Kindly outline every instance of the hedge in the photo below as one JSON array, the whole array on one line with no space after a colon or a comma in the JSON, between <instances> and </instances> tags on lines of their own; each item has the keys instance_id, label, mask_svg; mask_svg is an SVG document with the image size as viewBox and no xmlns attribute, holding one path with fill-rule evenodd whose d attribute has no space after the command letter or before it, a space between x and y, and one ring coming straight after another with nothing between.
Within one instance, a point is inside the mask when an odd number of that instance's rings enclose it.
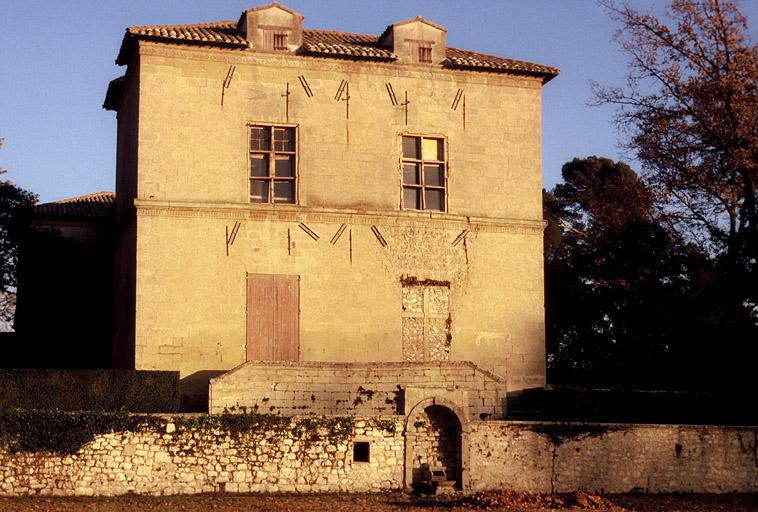
<instances>
[{"instance_id":1,"label":"hedge","mask_svg":"<svg viewBox=\"0 0 758 512\"><path fill-rule=\"evenodd\" d=\"M0 410L9 409L56 409L68 411L86 410L97 411L125 411L142 413L155 412L177 412L179 405L179 395L178 391L179 373L174 371L100 370L38 369L0 369Z\"/></svg>"}]
</instances>

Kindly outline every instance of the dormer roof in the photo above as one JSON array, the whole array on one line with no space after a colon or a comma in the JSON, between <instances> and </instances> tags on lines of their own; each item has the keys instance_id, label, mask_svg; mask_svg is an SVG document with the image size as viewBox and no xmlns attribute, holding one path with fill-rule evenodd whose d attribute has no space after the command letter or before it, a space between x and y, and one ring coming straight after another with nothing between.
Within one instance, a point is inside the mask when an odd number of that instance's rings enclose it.
<instances>
[{"instance_id":1,"label":"dormer roof","mask_svg":"<svg viewBox=\"0 0 758 512\"><path fill-rule=\"evenodd\" d=\"M248 13L258 11L267 10L271 8L277 8L282 10L301 19L304 19L304 16L297 12L277 2L273 2L266 5L253 7L249 8L241 13L240 20Z\"/></svg>"},{"instance_id":2,"label":"dormer roof","mask_svg":"<svg viewBox=\"0 0 758 512\"><path fill-rule=\"evenodd\" d=\"M400 26L416 22L420 22L442 31L447 32L446 28L431 21L426 19L418 14L416 17L407 20L396 22L389 26L385 31L392 26Z\"/></svg>"}]
</instances>

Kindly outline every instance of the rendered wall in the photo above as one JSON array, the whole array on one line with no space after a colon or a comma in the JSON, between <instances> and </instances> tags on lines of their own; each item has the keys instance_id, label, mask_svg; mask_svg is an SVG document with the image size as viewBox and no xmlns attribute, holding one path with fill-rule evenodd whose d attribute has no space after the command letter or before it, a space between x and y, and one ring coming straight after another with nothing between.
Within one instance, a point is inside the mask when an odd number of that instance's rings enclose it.
<instances>
[{"instance_id":1,"label":"rendered wall","mask_svg":"<svg viewBox=\"0 0 758 512\"><path fill-rule=\"evenodd\" d=\"M139 158L139 108L140 100L139 77L139 59L133 59L125 76L122 96L117 115L118 125L117 134L115 219L113 281L113 316L112 367L117 368L135 368L135 296L136 274L136 219L134 209L134 199L137 195L137 174Z\"/></svg>"},{"instance_id":2,"label":"rendered wall","mask_svg":"<svg viewBox=\"0 0 758 512\"><path fill-rule=\"evenodd\" d=\"M201 375L213 375L245 362L245 275L251 273L300 275L301 361L402 361L401 277L450 281L451 360L470 360L507 378L509 389L535 388L545 383L540 145L540 80L485 73L461 72L392 63L371 63L198 48L183 49L141 42L139 48L139 153L137 190L135 364L137 369L176 369L202 387ZM299 133L298 206L248 204L248 123L295 123ZM448 150L448 213L400 211L402 133L445 136ZM408 90L408 124L402 107L391 105L385 84L390 83L402 99ZM333 99L342 79L350 82L350 105ZM461 110L450 109L459 87L466 92L466 125ZM226 255L225 231L240 221L239 234ZM222 84L231 64L237 68L221 103ZM306 96L297 76L306 77L314 96ZM299 227L303 222L321 237L315 242ZM334 244L329 242L343 223L347 229ZM387 244L381 245L370 228L378 228ZM467 240L452 243L467 229ZM289 83L288 105L283 96Z\"/></svg>"},{"instance_id":3,"label":"rendered wall","mask_svg":"<svg viewBox=\"0 0 758 512\"><path fill-rule=\"evenodd\" d=\"M300 275L300 361L403 361L402 308L402 276L450 281L450 360L469 360L507 379L509 390L544 385L544 353L542 291L541 230L516 224L475 223L459 218L435 220L399 215L395 217L359 212L316 212L295 208L250 209L246 207L209 209L200 205L183 208L170 204L145 206L138 204L137 266L136 363L138 369L179 369L183 379L199 372L229 370L245 361L246 325L246 273ZM226 256L225 229L237 221L242 222L236 239ZM321 236L316 242L297 226L302 221ZM348 226L338 243L328 242L343 222ZM377 226L388 246L382 247L371 231L371 225ZM452 242L465 229L471 230L465 242L453 247Z\"/></svg>"},{"instance_id":4,"label":"rendered wall","mask_svg":"<svg viewBox=\"0 0 758 512\"><path fill-rule=\"evenodd\" d=\"M143 199L221 203L248 203L248 123L297 124L299 136L299 205L308 207L351 208L397 212L400 206L400 134L407 133L447 137L449 214L541 222L541 80L490 73L443 70L430 67L199 48L179 48L141 42L139 48L139 143L138 198ZM408 123L403 106L392 106L385 86L390 82L400 102L408 91ZM466 123L464 128L462 110L450 108L459 88L466 92ZM350 84L350 104L334 98L343 79ZM221 104L222 84L232 64L237 67ZM314 95L308 98L297 77L304 75ZM288 104L284 96L289 83Z\"/></svg>"}]
</instances>

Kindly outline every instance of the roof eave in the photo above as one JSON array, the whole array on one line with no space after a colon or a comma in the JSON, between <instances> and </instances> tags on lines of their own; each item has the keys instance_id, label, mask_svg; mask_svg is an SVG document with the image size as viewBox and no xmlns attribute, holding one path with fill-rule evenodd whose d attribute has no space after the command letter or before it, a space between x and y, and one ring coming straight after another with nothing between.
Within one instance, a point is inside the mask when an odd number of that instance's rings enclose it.
<instances>
[{"instance_id":1,"label":"roof eave","mask_svg":"<svg viewBox=\"0 0 758 512\"><path fill-rule=\"evenodd\" d=\"M134 39L133 35L129 33L127 28L125 33L115 61L116 65L121 66L128 64L129 59L134 45Z\"/></svg>"},{"instance_id":2,"label":"roof eave","mask_svg":"<svg viewBox=\"0 0 758 512\"><path fill-rule=\"evenodd\" d=\"M118 111L118 103L122 92L125 75L123 75L109 82L102 108L109 111Z\"/></svg>"},{"instance_id":3,"label":"roof eave","mask_svg":"<svg viewBox=\"0 0 758 512\"><path fill-rule=\"evenodd\" d=\"M335 59L359 60L389 62L397 61L397 56L393 54L385 56L375 55L369 55L349 54L310 49L304 45L295 52L298 55L309 57L318 57Z\"/></svg>"},{"instance_id":4,"label":"roof eave","mask_svg":"<svg viewBox=\"0 0 758 512\"><path fill-rule=\"evenodd\" d=\"M528 70L500 68L487 66L483 65L479 66L475 65L469 65L446 63L443 68L463 71L484 72L532 77L541 79L543 85L547 83L560 74L558 72L547 72Z\"/></svg>"},{"instance_id":5,"label":"roof eave","mask_svg":"<svg viewBox=\"0 0 758 512\"><path fill-rule=\"evenodd\" d=\"M232 49L246 49L250 46L246 44L227 41L215 41L184 39L178 39L167 37L148 35L142 35L126 34L123 45L116 60L116 64L121 66L128 64L134 47L137 41L146 41L171 45L204 46L218 47Z\"/></svg>"}]
</instances>

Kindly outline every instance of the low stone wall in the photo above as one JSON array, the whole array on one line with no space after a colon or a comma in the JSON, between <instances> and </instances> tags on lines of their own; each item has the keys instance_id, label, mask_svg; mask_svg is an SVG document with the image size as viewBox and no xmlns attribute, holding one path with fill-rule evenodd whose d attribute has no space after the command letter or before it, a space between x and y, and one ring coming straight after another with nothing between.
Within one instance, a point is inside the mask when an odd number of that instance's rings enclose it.
<instances>
[{"instance_id":1,"label":"low stone wall","mask_svg":"<svg viewBox=\"0 0 758 512\"><path fill-rule=\"evenodd\" d=\"M406 458L405 427L415 433L417 443L409 449L419 450L418 442L424 441L431 446L445 442L439 461L452 473L460 461L468 491L505 488L534 492L561 492L579 489L610 493L635 491L650 492L758 492L758 427L708 427L664 425L560 424L492 421L473 421L463 426L462 459L452 460L453 439L419 439L419 432L429 427L417 421L406 426L402 416L341 418L302 418L235 433L220 427L203 416L163 420L160 427L97 436L71 456L46 453L10 453L0 450L0 495L113 495L132 493L153 495L210 492L350 492L399 490L403 488ZM367 443L368 452L354 449L357 443ZM330 422L350 428L331 431ZM367 458L369 462L355 462L354 455ZM446 436L455 436L455 431L443 431Z\"/></svg>"},{"instance_id":2,"label":"low stone wall","mask_svg":"<svg viewBox=\"0 0 758 512\"><path fill-rule=\"evenodd\" d=\"M758 427L726 427L704 426L540 423L522 422L480 422L471 424L469 439L469 482L471 491L505 487L530 492L565 492L582 489L599 492L616 493L635 491L656 493L679 492L758 492Z\"/></svg>"},{"instance_id":3,"label":"low stone wall","mask_svg":"<svg viewBox=\"0 0 758 512\"><path fill-rule=\"evenodd\" d=\"M248 362L210 381L209 412L216 413L244 408L257 413L292 415L342 415L346 414L369 415L403 414L404 389L412 387L464 390L468 395L468 412L472 419L499 418L504 416L506 393L504 380L470 362L460 362L420 363L400 362L396 363Z\"/></svg>"},{"instance_id":4,"label":"low stone wall","mask_svg":"<svg viewBox=\"0 0 758 512\"><path fill-rule=\"evenodd\" d=\"M178 429L170 420L163 432L123 432L98 436L73 455L55 455L47 453L28 453L10 454L0 450L0 495L116 495L130 493L158 495L218 492L363 492L401 489L403 474L403 450L402 419L392 418L354 419L348 436L332 435L323 427L317 428L320 432L302 431L303 424L235 435L215 429L200 428ZM370 442L369 462L353 462L353 446L356 441Z\"/></svg>"}]
</instances>

